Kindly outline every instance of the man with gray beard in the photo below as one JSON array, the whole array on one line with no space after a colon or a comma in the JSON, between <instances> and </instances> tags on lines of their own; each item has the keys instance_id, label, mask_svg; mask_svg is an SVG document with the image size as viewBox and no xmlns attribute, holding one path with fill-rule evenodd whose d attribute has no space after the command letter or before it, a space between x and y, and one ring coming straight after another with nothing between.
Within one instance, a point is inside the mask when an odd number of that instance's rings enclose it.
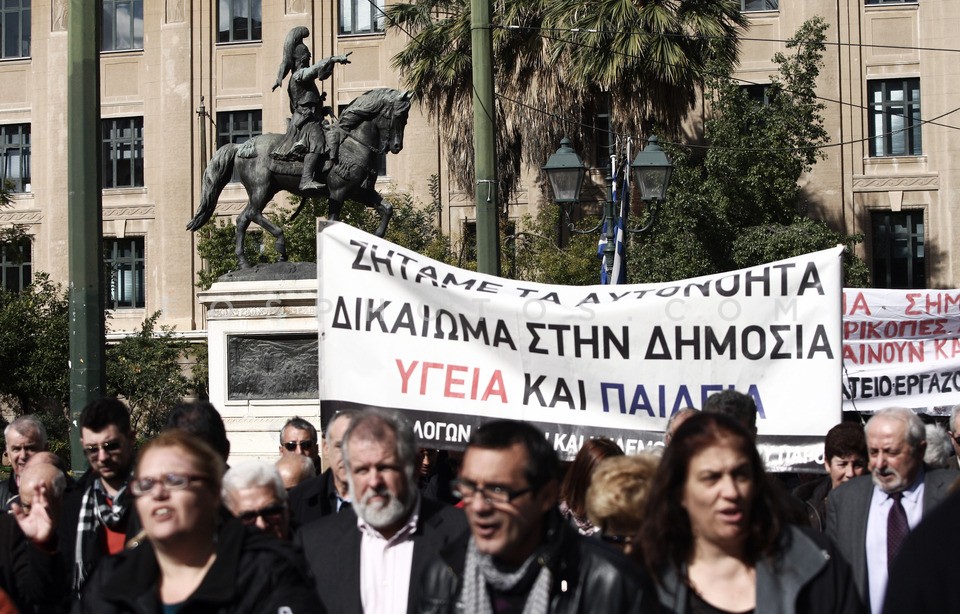
<instances>
[{"instance_id":1,"label":"man with gray beard","mask_svg":"<svg viewBox=\"0 0 960 614\"><path fill-rule=\"evenodd\" d=\"M957 471L950 469L931 469L922 463L926 446L924 425L911 409L895 407L878 411L867 423L865 430L870 474L851 479L831 492L827 514L827 532L852 567L855 581L862 600L869 604L872 614L881 614L889 567L893 562L908 532L937 505L947 497L949 485L957 478Z\"/></svg>"},{"instance_id":2,"label":"man with gray beard","mask_svg":"<svg viewBox=\"0 0 960 614\"><path fill-rule=\"evenodd\" d=\"M414 611L420 577L430 560L436 557L440 549L467 531L466 519L461 510L421 497L416 486L415 467L416 449L412 427L398 412L369 408L355 416L343 437L343 456L353 502L352 508L302 526L295 540L305 554L316 582L316 589L326 611L347 614L381 614Z\"/></svg>"}]
</instances>

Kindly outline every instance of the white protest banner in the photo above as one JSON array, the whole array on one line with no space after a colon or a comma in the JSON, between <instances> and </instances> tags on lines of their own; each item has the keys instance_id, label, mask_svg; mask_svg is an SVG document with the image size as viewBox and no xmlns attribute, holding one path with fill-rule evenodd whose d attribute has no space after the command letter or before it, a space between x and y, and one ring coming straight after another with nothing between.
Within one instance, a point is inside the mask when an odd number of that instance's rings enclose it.
<instances>
[{"instance_id":1,"label":"white protest banner","mask_svg":"<svg viewBox=\"0 0 960 614\"><path fill-rule=\"evenodd\" d=\"M873 412L891 406L905 406L929 413L937 413L936 406L949 406L960 403L960 290L922 290L844 289L843 399L845 411Z\"/></svg>"},{"instance_id":2,"label":"white protest banner","mask_svg":"<svg viewBox=\"0 0 960 614\"><path fill-rule=\"evenodd\" d=\"M822 437L840 418L840 305L841 297L840 248L827 250L750 269L664 284L575 286L545 285L494 277L446 265L343 224L322 224L318 239L320 362L320 399L325 421L338 408L381 405L406 411L422 444L440 448L463 448L472 428L494 418L520 419L537 424L564 458L572 458L586 437L613 437L630 454L659 444L670 414L688 406L701 407L710 394L727 388L749 393L758 404L760 440L772 450L766 457L784 468L815 462L822 449Z\"/></svg>"}]
</instances>

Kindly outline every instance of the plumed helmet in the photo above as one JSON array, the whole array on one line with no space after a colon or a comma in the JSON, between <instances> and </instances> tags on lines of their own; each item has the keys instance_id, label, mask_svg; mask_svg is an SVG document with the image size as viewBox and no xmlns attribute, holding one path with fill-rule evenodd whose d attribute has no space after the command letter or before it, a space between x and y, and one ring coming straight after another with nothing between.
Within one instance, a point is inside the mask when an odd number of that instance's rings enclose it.
<instances>
[{"instance_id":1,"label":"plumed helmet","mask_svg":"<svg viewBox=\"0 0 960 614\"><path fill-rule=\"evenodd\" d=\"M299 26L291 29L288 33L285 39L283 49L283 56L278 73L276 86L280 84L287 75L294 70L295 64L295 50L309 35L309 29L304 26Z\"/></svg>"}]
</instances>

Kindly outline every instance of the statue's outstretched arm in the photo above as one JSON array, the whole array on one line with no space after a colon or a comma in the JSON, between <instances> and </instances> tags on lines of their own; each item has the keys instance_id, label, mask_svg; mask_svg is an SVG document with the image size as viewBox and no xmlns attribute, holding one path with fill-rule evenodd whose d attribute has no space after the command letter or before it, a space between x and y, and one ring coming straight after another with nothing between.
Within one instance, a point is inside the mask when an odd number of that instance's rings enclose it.
<instances>
[{"instance_id":1,"label":"statue's outstretched arm","mask_svg":"<svg viewBox=\"0 0 960 614\"><path fill-rule=\"evenodd\" d=\"M345 54L326 58L303 70L300 78L306 80L324 80L330 77L336 64L350 64L349 56L353 53L349 52Z\"/></svg>"}]
</instances>

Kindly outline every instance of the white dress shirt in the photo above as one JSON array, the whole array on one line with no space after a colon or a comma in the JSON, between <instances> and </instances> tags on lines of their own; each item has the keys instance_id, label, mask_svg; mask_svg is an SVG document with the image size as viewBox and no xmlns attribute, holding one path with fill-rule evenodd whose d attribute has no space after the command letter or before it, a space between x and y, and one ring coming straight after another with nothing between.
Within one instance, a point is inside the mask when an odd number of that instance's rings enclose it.
<instances>
[{"instance_id":1,"label":"white dress shirt","mask_svg":"<svg viewBox=\"0 0 960 614\"><path fill-rule=\"evenodd\" d=\"M866 553L870 607L872 614L881 614L885 590L888 578L887 543L887 518L894 501L875 484L869 509L866 536ZM921 473L910 488L903 492L902 502L911 532L919 524L923 511L924 474L921 468Z\"/></svg>"},{"instance_id":2,"label":"white dress shirt","mask_svg":"<svg viewBox=\"0 0 960 614\"><path fill-rule=\"evenodd\" d=\"M389 539L385 539L379 531L358 518L358 527L361 532L360 565L360 585L361 601L364 614L406 614L414 547L413 536L416 531L420 508L420 500L418 496L408 522Z\"/></svg>"}]
</instances>

